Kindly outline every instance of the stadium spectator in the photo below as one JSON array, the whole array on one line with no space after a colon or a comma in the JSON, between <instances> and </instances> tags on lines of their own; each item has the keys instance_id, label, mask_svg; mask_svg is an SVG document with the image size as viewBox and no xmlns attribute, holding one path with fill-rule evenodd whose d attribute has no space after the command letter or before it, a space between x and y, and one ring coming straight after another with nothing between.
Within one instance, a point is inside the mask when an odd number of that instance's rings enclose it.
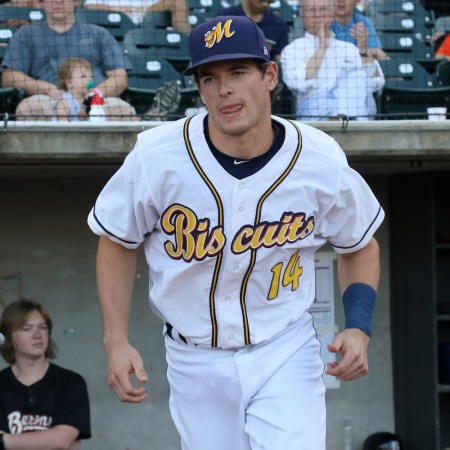
<instances>
[{"instance_id":1,"label":"stadium spectator","mask_svg":"<svg viewBox=\"0 0 450 450\"><path fill-rule=\"evenodd\" d=\"M84 0L84 9L114 10L125 13L130 17L135 24L140 25L145 14L149 12L169 11L171 14L172 26L178 31L188 34L192 28L189 23L188 10L188 5L187 0Z\"/></svg>"},{"instance_id":2,"label":"stadium spectator","mask_svg":"<svg viewBox=\"0 0 450 450\"><path fill-rule=\"evenodd\" d=\"M63 449L78 450L82 439L91 438L90 407L86 383L81 375L50 362L56 355L56 345L52 338L52 321L43 305L28 299L21 299L7 305L3 311L0 322L0 329L5 338L5 342L0 348L1 357L9 364L0 374L0 449L25 449L29 450L48 449Z\"/></svg>"},{"instance_id":3,"label":"stadium spectator","mask_svg":"<svg viewBox=\"0 0 450 450\"><path fill-rule=\"evenodd\" d=\"M281 65L284 82L296 97L297 106L296 111L297 117L303 120L334 120L340 116L362 120L366 120L376 113L376 104L374 99L373 92L379 90L384 84L384 77L377 61L367 64L363 64L358 48L353 44L336 39L334 35L330 30L330 25L334 19L334 0L305 0L300 11L305 27L305 37L296 39L283 49L281 56Z\"/></svg>"},{"instance_id":4,"label":"stadium spectator","mask_svg":"<svg viewBox=\"0 0 450 450\"><path fill-rule=\"evenodd\" d=\"M390 59L383 50L375 28L369 17L362 14L356 10L356 6L359 0L336 0L335 19L331 25L330 29L335 35L337 39L352 43L357 46L363 59L369 57L377 59Z\"/></svg>"},{"instance_id":5,"label":"stadium spectator","mask_svg":"<svg viewBox=\"0 0 450 450\"><path fill-rule=\"evenodd\" d=\"M59 85L64 91L60 98L56 101L55 110L56 119L59 121L78 121L87 119L87 115L85 101L88 90L88 83L93 81L92 65L89 61L83 58L74 57L65 59L58 67L58 75Z\"/></svg>"},{"instance_id":6,"label":"stadium spectator","mask_svg":"<svg viewBox=\"0 0 450 450\"><path fill-rule=\"evenodd\" d=\"M67 58L75 56L82 57L90 61L93 67L94 81L105 97L105 114L112 120L126 120L137 119L134 108L119 97L127 87L127 71L131 66L120 45L106 29L93 24L75 23L75 12L76 0L41 0L46 16L46 23L21 26L11 40L2 62L3 73L2 78L3 86L23 90L29 96L21 101L16 110L16 120L51 120L54 114L55 101L64 93L58 86L57 65Z\"/></svg>"},{"instance_id":7,"label":"stadium spectator","mask_svg":"<svg viewBox=\"0 0 450 450\"><path fill-rule=\"evenodd\" d=\"M263 32L270 47L271 59L278 62L282 49L288 44L289 36L289 28L284 19L273 11L270 7L270 0L243 0L240 3L218 11L217 16L241 16L245 15L253 19L258 25Z\"/></svg>"}]
</instances>

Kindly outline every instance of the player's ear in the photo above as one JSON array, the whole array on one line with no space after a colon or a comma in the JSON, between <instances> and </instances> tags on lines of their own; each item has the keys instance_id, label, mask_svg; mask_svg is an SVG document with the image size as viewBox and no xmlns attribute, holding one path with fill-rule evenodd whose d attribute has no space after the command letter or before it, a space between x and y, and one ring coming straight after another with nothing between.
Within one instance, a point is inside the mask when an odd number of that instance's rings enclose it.
<instances>
[{"instance_id":1,"label":"player's ear","mask_svg":"<svg viewBox=\"0 0 450 450\"><path fill-rule=\"evenodd\" d=\"M271 61L268 65L266 69L266 80L268 87L268 88L271 92L277 86L278 82L278 68L277 64L273 61Z\"/></svg>"}]
</instances>

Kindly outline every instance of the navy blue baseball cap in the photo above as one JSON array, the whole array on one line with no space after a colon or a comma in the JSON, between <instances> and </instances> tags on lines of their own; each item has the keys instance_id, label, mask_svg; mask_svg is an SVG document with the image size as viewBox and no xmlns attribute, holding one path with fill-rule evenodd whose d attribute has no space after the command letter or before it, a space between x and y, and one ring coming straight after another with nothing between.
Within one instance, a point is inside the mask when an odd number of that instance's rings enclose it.
<instances>
[{"instance_id":1,"label":"navy blue baseball cap","mask_svg":"<svg viewBox=\"0 0 450 450\"><path fill-rule=\"evenodd\" d=\"M265 36L256 23L250 18L246 16L219 16L214 18L210 19L196 27L190 32L189 39L189 45L191 57L191 65L182 73L185 75L190 75L194 73L199 66L210 63L225 60L250 58L268 62L270 61L270 56Z\"/></svg>"}]
</instances>

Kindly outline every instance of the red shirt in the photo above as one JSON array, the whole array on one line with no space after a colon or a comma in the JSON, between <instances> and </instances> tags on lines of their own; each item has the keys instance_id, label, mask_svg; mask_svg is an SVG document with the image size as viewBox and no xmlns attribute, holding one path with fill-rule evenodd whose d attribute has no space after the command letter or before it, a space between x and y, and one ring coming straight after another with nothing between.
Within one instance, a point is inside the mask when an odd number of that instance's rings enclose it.
<instances>
[{"instance_id":1,"label":"red shirt","mask_svg":"<svg viewBox=\"0 0 450 450\"><path fill-rule=\"evenodd\" d=\"M437 50L436 53L437 54L445 56L450 57L450 35L447 35L442 43Z\"/></svg>"}]
</instances>

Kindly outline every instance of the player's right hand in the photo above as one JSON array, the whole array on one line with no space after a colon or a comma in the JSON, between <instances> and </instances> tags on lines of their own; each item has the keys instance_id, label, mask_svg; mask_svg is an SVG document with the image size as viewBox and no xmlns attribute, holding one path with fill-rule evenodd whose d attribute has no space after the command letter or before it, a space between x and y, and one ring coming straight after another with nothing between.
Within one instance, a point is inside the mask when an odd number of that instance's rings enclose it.
<instances>
[{"instance_id":1,"label":"player's right hand","mask_svg":"<svg viewBox=\"0 0 450 450\"><path fill-rule=\"evenodd\" d=\"M139 383L145 383L149 380L147 374L143 365L143 361L138 351L128 343L118 345L114 345L107 351L108 359L109 383L120 400L124 402L135 403L140 403L147 399L148 395L144 386L137 387L132 385L131 377L133 373Z\"/></svg>"}]
</instances>

